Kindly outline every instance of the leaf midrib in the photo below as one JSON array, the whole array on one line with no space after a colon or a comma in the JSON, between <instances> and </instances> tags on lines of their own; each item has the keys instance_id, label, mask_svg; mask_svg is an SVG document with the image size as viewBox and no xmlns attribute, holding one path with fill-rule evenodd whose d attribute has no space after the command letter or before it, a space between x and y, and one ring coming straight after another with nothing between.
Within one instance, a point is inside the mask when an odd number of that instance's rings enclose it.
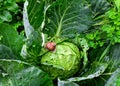
<instances>
[{"instance_id":1,"label":"leaf midrib","mask_svg":"<svg viewBox=\"0 0 120 86\"><path fill-rule=\"evenodd\" d=\"M57 30L56 33L56 35L54 36L59 37L60 35L60 34L62 27L63 20L67 11L71 6L72 2L65 10L60 20L60 24L59 22Z\"/></svg>"}]
</instances>

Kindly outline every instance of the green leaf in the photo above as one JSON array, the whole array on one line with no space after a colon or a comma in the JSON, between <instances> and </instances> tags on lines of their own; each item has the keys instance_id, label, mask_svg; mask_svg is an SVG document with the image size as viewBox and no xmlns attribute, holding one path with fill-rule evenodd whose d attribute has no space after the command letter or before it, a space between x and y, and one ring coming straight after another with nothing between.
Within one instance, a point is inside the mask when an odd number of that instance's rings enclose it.
<instances>
[{"instance_id":1,"label":"green leaf","mask_svg":"<svg viewBox=\"0 0 120 86\"><path fill-rule=\"evenodd\" d=\"M14 54L19 56L20 55L21 47L22 49L23 40L23 36L18 34L16 30L12 28L13 27L7 24L2 23L1 25L0 23L0 28L1 26L0 31L0 35L2 36L2 40L1 38L0 44L3 44L11 48L14 53Z\"/></svg>"},{"instance_id":2,"label":"green leaf","mask_svg":"<svg viewBox=\"0 0 120 86\"><path fill-rule=\"evenodd\" d=\"M90 69L89 67L84 74L80 77L77 77L69 78L68 81L80 81L90 79L94 79L92 78L98 77L105 71L108 66L108 64L106 63L94 62L90 65Z\"/></svg>"},{"instance_id":3,"label":"green leaf","mask_svg":"<svg viewBox=\"0 0 120 86\"><path fill-rule=\"evenodd\" d=\"M109 65L109 69L108 67L109 71L110 72L111 72L117 69L118 67L119 69L120 61L120 44L117 44L113 45L110 51L110 55L109 53L110 57L110 59L109 57L110 60Z\"/></svg>"},{"instance_id":4,"label":"green leaf","mask_svg":"<svg viewBox=\"0 0 120 86\"><path fill-rule=\"evenodd\" d=\"M25 4L24 2L23 16L23 20L25 31L26 37L29 38L29 36L30 36L33 31L34 33L34 29L31 25L29 21L27 9L28 3L28 1L26 0Z\"/></svg>"},{"instance_id":5,"label":"green leaf","mask_svg":"<svg viewBox=\"0 0 120 86\"><path fill-rule=\"evenodd\" d=\"M4 11L0 13L0 23L4 21L11 22L12 20L12 16L10 12L5 10Z\"/></svg>"},{"instance_id":6,"label":"green leaf","mask_svg":"<svg viewBox=\"0 0 120 86\"><path fill-rule=\"evenodd\" d=\"M28 61L31 60L30 61L35 63L36 60L38 63L37 59L38 61L38 57L40 53L42 46L42 41L41 34L36 31L35 31L33 32L32 32L28 39L26 39L25 43L22 48L21 52L21 56L25 59L29 59L30 60L26 60Z\"/></svg>"},{"instance_id":7,"label":"green leaf","mask_svg":"<svg viewBox=\"0 0 120 86\"><path fill-rule=\"evenodd\" d=\"M108 80L106 84L104 85L107 86L120 86L120 68L118 68L111 76Z\"/></svg>"},{"instance_id":8,"label":"green leaf","mask_svg":"<svg viewBox=\"0 0 120 86\"><path fill-rule=\"evenodd\" d=\"M88 1L91 5L92 10L94 13L94 15L96 15L104 13L109 9L110 4L105 0L88 0Z\"/></svg>"},{"instance_id":9,"label":"green leaf","mask_svg":"<svg viewBox=\"0 0 120 86\"><path fill-rule=\"evenodd\" d=\"M0 62L0 85L3 86L9 86L7 85L12 86L53 86L52 82L48 75L44 72L38 68L34 66L30 65L27 63L17 60L11 60L1 59Z\"/></svg>"},{"instance_id":10,"label":"green leaf","mask_svg":"<svg viewBox=\"0 0 120 86\"><path fill-rule=\"evenodd\" d=\"M25 32L27 39L28 40L30 40L29 45L29 46L34 45L38 44L36 42L40 43L39 44L40 47L42 44L41 45L42 41L41 43L42 37L41 39L42 34L40 30L37 29L36 31L35 28L31 25L29 17L28 11L27 7L28 9L28 6L30 6L28 1L26 0L26 2L24 4L23 16L23 20L24 24ZM36 44L32 43L33 42L36 41L35 43ZM34 22L35 22L35 21L34 20Z\"/></svg>"},{"instance_id":11,"label":"green leaf","mask_svg":"<svg viewBox=\"0 0 120 86\"><path fill-rule=\"evenodd\" d=\"M33 29L38 29L41 25L42 21L43 23L44 15L44 4L45 4L43 0L28 0L28 5L29 3L28 8L28 12L30 24L35 28ZM38 8L39 8L39 9L38 10Z\"/></svg>"},{"instance_id":12,"label":"green leaf","mask_svg":"<svg viewBox=\"0 0 120 86\"><path fill-rule=\"evenodd\" d=\"M32 59L33 62L33 58L35 61L38 56L40 52L42 45L42 40L43 42L42 36L42 32L41 34L40 30L35 30L31 24L30 24L28 16L27 8L29 4L27 0L26 1L24 4L23 19L25 31L26 36L26 40L25 43L22 48L21 52L21 56L26 59L27 58Z\"/></svg>"},{"instance_id":13,"label":"green leaf","mask_svg":"<svg viewBox=\"0 0 120 86\"><path fill-rule=\"evenodd\" d=\"M114 0L114 2L118 10L119 12L120 10L120 0Z\"/></svg>"},{"instance_id":14,"label":"green leaf","mask_svg":"<svg viewBox=\"0 0 120 86\"><path fill-rule=\"evenodd\" d=\"M63 36L72 37L76 35L76 33L81 33L82 31L89 30L87 29L91 26L92 20L92 14L90 9L89 8L89 3L88 5L85 1L81 0L57 0L48 10L46 16L47 20L46 18L46 23L45 27L44 32L50 36Z\"/></svg>"},{"instance_id":15,"label":"green leaf","mask_svg":"<svg viewBox=\"0 0 120 86\"><path fill-rule=\"evenodd\" d=\"M89 56L94 58L92 59L91 57L91 61L93 61L93 62L98 59L99 61L101 59L100 56L104 58L100 61L105 62L106 62L107 66L108 65L106 70L103 74L102 73L100 77L96 78L91 81L90 80L88 84L86 83L87 85L92 84L95 85L93 84L97 84L94 86L102 86L106 84L106 82L109 83L105 86L119 86L119 79L118 80L117 76L119 77L119 75L115 75L114 77L112 74L113 72L113 75L115 71L118 71L115 69L118 69L120 64L120 52L119 54L120 48L120 44L116 44L111 47L107 49L108 48L104 49L104 46L103 48L99 48L95 50L93 50L97 52L92 52L93 54ZM105 53L107 54L105 56L103 53L107 52L109 53ZM102 53L103 55L101 55ZM117 72L115 73L117 74ZM101 51L101 54L100 53ZM98 54L95 54L96 53ZM115 84L116 83L118 84Z\"/></svg>"},{"instance_id":16,"label":"green leaf","mask_svg":"<svg viewBox=\"0 0 120 86\"><path fill-rule=\"evenodd\" d=\"M19 8L16 2L15 1L11 3L8 3L6 6L7 10L11 11L12 12L17 13L18 12L18 8Z\"/></svg>"},{"instance_id":17,"label":"green leaf","mask_svg":"<svg viewBox=\"0 0 120 86\"><path fill-rule=\"evenodd\" d=\"M110 10L105 13L105 15L110 19L116 19L117 17L117 12L113 9Z\"/></svg>"},{"instance_id":18,"label":"green leaf","mask_svg":"<svg viewBox=\"0 0 120 86\"><path fill-rule=\"evenodd\" d=\"M16 58L13 53L11 49L8 47L4 45L0 44L0 59L12 59Z\"/></svg>"},{"instance_id":19,"label":"green leaf","mask_svg":"<svg viewBox=\"0 0 120 86\"><path fill-rule=\"evenodd\" d=\"M33 29L39 29L39 30L44 27L45 22L44 24L46 12L47 10L50 6L50 4L54 1L50 0L28 0L28 8L27 6L29 19L30 24L35 28Z\"/></svg>"}]
</instances>

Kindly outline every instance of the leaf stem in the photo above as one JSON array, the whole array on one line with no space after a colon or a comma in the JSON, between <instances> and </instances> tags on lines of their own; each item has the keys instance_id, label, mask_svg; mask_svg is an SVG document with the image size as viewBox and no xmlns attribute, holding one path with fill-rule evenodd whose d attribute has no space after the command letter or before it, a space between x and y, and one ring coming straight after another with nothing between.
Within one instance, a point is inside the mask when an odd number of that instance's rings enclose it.
<instances>
[{"instance_id":1,"label":"leaf stem","mask_svg":"<svg viewBox=\"0 0 120 86\"><path fill-rule=\"evenodd\" d=\"M57 29L55 36L55 37L59 37L62 27L62 22L65 15L67 11L70 7L69 5L65 10L60 20L60 22Z\"/></svg>"},{"instance_id":2,"label":"leaf stem","mask_svg":"<svg viewBox=\"0 0 120 86\"><path fill-rule=\"evenodd\" d=\"M62 20L61 20L58 27L57 31L55 36L58 37L59 37L62 26Z\"/></svg>"},{"instance_id":3,"label":"leaf stem","mask_svg":"<svg viewBox=\"0 0 120 86\"><path fill-rule=\"evenodd\" d=\"M100 75L102 75L106 76L111 75L114 73L112 72L110 73L104 73Z\"/></svg>"},{"instance_id":4,"label":"leaf stem","mask_svg":"<svg viewBox=\"0 0 120 86\"><path fill-rule=\"evenodd\" d=\"M110 43L106 48L102 54L99 60L100 62L108 52L109 49L111 45L111 41Z\"/></svg>"}]
</instances>

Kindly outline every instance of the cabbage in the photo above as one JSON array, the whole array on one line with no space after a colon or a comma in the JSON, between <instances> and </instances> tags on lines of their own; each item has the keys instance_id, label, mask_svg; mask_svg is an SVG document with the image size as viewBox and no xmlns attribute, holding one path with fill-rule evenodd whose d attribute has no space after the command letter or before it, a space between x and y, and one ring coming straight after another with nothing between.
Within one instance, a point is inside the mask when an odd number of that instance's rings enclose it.
<instances>
[{"instance_id":1,"label":"cabbage","mask_svg":"<svg viewBox=\"0 0 120 86\"><path fill-rule=\"evenodd\" d=\"M76 45L72 44L74 43L67 42L63 42L61 43L56 45L56 49L54 51L50 51L44 55L42 56L41 61L41 68L51 76L53 80L54 79L58 77L61 78L66 78L71 76L75 74L78 70L80 66L80 61L82 57L80 56L80 52Z\"/></svg>"}]
</instances>

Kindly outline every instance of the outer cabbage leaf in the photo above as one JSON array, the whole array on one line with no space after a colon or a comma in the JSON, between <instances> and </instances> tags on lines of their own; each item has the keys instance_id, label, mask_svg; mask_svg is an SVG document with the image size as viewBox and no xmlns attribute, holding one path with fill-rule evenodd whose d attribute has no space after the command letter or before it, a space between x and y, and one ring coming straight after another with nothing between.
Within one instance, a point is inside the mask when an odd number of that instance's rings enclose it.
<instances>
[{"instance_id":1,"label":"outer cabbage leaf","mask_svg":"<svg viewBox=\"0 0 120 86\"><path fill-rule=\"evenodd\" d=\"M120 68L118 68L110 77L105 85L106 86L120 86Z\"/></svg>"},{"instance_id":2,"label":"outer cabbage leaf","mask_svg":"<svg viewBox=\"0 0 120 86\"><path fill-rule=\"evenodd\" d=\"M8 47L4 45L0 44L0 59L15 59L16 58L13 53L11 49Z\"/></svg>"},{"instance_id":3,"label":"outer cabbage leaf","mask_svg":"<svg viewBox=\"0 0 120 86\"><path fill-rule=\"evenodd\" d=\"M47 10L54 1L52 0L28 0L28 8L27 6L28 11L28 15L30 23L34 28L35 29L40 29L44 27L44 23L46 12Z\"/></svg>"},{"instance_id":4,"label":"outer cabbage leaf","mask_svg":"<svg viewBox=\"0 0 120 86\"><path fill-rule=\"evenodd\" d=\"M110 58L109 58L110 60L109 60L109 66L107 70L107 72L113 75L110 76L108 79L107 83L105 84L105 86L119 86L120 84L119 82L120 81L120 78L119 77L120 77L120 69L119 69L119 65L120 65L120 44L115 44L114 46L112 46L111 50L110 50ZM113 73L113 74L112 73Z\"/></svg>"},{"instance_id":5,"label":"outer cabbage leaf","mask_svg":"<svg viewBox=\"0 0 120 86\"><path fill-rule=\"evenodd\" d=\"M88 85L103 86L103 85L110 86L114 86L118 85L119 86L119 79L120 81L119 76L120 73L119 72L120 58L119 60L120 55L119 50L120 52L120 44L116 44L110 47L105 49L106 48L100 49L100 48L98 49L94 52L92 53L97 53L96 55L89 55L92 57L97 57L94 59L91 58L91 61L94 62L96 58L96 61L99 61L100 59L99 55L103 54L104 53L105 57L104 55L103 59L101 59L101 62L104 62L108 65L105 71L104 70L104 74L103 72L100 77L90 80L84 83L81 84L84 86L84 85ZM103 52L103 53L98 53L99 52ZM105 54L106 51L106 56Z\"/></svg>"},{"instance_id":6,"label":"outer cabbage leaf","mask_svg":"<svg viewBox=\"0 0 120 86\"><path fill-rule=\"evenodd\" d=\"M42 45L42 36L41 38L42 32L41 34L40 30L35 30L33 26L31 25L28 17L29 15L28 16L28 11L27 7L29 6L29 2L26 0L25 4L24 2L23 18L24 25L26 38L25 44L23 46L21 51L21 55L23 58L27 58L32 59L31 62L32 62L34 58L35 61L38 56L40 52Z\"/></svg>"},{"instance_id":7,"label":"outer cabbage leaf","mask_svg":"<svg viewBox=\"0 0 120 86\"><path fill-rule=\"evenodd\" d=\"M2 23L1 25L0 23L0 35L1 37L0 44L3 44L11 48L15 55L19 56L20 54L21 49L23 44L23 37L24 39L23 35L19 35L15 29L13 28L11 28L13 27L7 24Z\"/></svg>"},{"instance_id":8,"label":"outer cabbage leaf","mask_svg":"<svg viewBox=\"0 0 120 86\"><path fill-rule=\"evenodd\" d=\"M87 1L91 4L91 8L94 13L94 15L96 15L104 13L109 9L110 5L106 0L89 0Z\"/></svg>"},{"instance_id":9,"label":"outer cabbage leaf","mask_svg":"<svg viewBox=\"0 0 120 86\"><path fill-rule=\"evenodd\" d=\"M87 0L90 5L90 8L92 12L92 18L93 18L93 21L94 23L92 24L92 27L90 28L91 29L85 32L89 32L89 31L92 32L100 28L99 27L100 25L103 25L106 21L105 21L105 13L107 11L110 9L110 3L107 0ZM97 26L96 28L95 26ZM92 29L92 30L91 30Z\"/></svg>"},{"instance_id":10,"label":"outer cabbage leaf","mask_svg":"<svg viewBox=\"0 0 120 86\"><path fill-rule=\"evenodd\" d=\"M119 68L120 62L120 44L116 44L113 46L112 47L110 50L110 55L109 53L110 57L109 60L110 58L109 66L110 66L108 70L112 71L110 72L117 70L115 69Z\"/></svg>"},{"instance_id":11,"label":"outer cabbage leaf","mask_svg":"<svg viewBox=\"0 0 120 86\"><path fill-rule=\"evenodd\" d=\"M20 85L25 86L53 86L52 82L47 74L38 68L34 66L30 65L27 63L17 60L11 60L1 59L0 62L0 85L3 86L8 86L6 85L13 86L22 86Z\"/></svg>"},{"instance_id":12,"label":"outer cabbage leaf","mask_svg":"<svg viewBox=\"0 0 120 86\"><path fill-rule=\"evenodd\" d=\"M78 77L69 78L68 81L80 81L90 79L94 79L92 78L98 77L105 71L108 66L108 64L104 63L95 62L90 65L90 68L86 69L86 71L89 71L84 73L80 76Z\"/></svg>"},{"instance_id":13,"label":"outer cabbage leaf","mask_svg":"<svg viewBox=\"0 0 120 86\"><path fill-rule=\"evenodd\" d=\"M77 83L80 85L81 86L90 85L88 81L94 80L94 78L96 78L102 75L104 73L102 72L106 72L105 71L108 66L108 64L106 63L105 63L96 62L92 63L88 69L85 69L84 73L76 77L72 77L67 79L68 80L58 80L59 82L58 81L59 86L69 85L72 84L74 86L74 85L77 86ZM78 82L76 83L74 82Z\"/></svg>"},{"instance_id":14,"label":"outer cabbage leaf","mask_svg":"<svg viewBox=\"0 0 120 86\"><path fill-rule=\"evenodd\" d=\"M28 0L28 4L29 4L27 8L28 8L28 13L30 24L35 28L33 29L38 29L41 25L43 21L44 17L44 3L45 5L44 0Z\"/></svg>"},{"instance_id":15,"label":"outer cabbage leaf","mask_svg":"<svg viewBox=\"0 0 120 86\"><path fill-rule=\"evenodd\" d=\"M55 36L53 35L60 36L65 36L70 37L75 36L76 33L81 33L82 31L89 30L87 29L91 26L92 22L92 14L89 8L89 5L83 0L56 0L56 2L50 7L46 13L47 13L46 16L46 21L45 26L44 33L46 33L50 36Z\"/></svg>"}]
</instances>

